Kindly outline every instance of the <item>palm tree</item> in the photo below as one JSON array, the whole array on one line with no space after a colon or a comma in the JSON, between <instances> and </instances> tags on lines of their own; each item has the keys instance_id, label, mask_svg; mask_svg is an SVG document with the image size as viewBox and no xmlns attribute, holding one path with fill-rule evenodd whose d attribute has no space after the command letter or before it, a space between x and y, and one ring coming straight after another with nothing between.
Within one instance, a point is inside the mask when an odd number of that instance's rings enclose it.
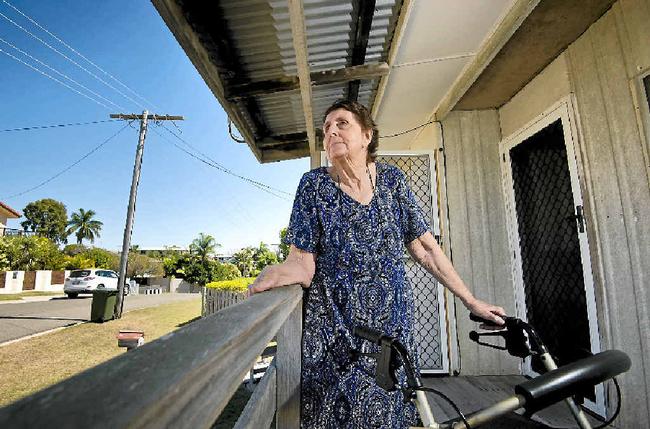
<instances>
[{"instance_id":1,"label":"palm tree","mask_svg":"<svg viewBox=\"0 0 650 429\"><path fill-rule=\"evenodd\" d=\"M72 214L69 222L68 223L67 235L75 233L77 240L77 244L82 244L82 239L87 239L92 243L94 243L94 239L99 237L103 222L93 219L96 213L92 210L87 211L81 208L80 208L78 212Z\"/></svg>"},{"instance_id":2,"label":"palm tree","mask_svg":"<svg viewBox=\"0 0 650 429\"><path fill-rule=\"evenodd\" d=\"M255 249L251 247L246 247L237 252L233 255L233 259L234 263L241 272L243 276L247 277L251 275L255 267L255 262L254 257Z\"/></svg>"},{"instance_id":3,"label":"palm tree","mask_svg":"<svg viewBox=\"0 0 650 429\"><path fill-rule=\"evenodd\" d=\"M221 247L221 245L215 241L213 237L207 234L200 233L198 238L194 239L190 245L190 252L195 254L200 257L201 261L205 262L209 256L215 253L216 248Z\"/></svg>"}]
</instances>

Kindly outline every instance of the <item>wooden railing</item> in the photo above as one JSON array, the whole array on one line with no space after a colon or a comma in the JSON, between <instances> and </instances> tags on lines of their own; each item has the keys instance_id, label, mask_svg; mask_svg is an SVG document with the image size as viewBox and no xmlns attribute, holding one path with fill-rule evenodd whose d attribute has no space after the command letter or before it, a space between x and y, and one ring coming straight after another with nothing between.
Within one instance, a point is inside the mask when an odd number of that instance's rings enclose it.
<instances>
[{"instance_id":1,"label":"wooden railing","mask_svg":"<svg viewBox=\"0 0 650 429\"><path fill-rule=\"evenodd\" d=\"M210 428L241 383L245 374L273 337L277 338L277 353L273 363L255 390L237 423L236 429L269 427L275 415L277 428L299 428L302 309L302 289L298 286L289 286L256 295L241 303L229 307L215 314L196 321L137 349L124 354L26 398L0 409L0 428L79 428L83 427L102 428Z\"/></svg>"}]
</instances>

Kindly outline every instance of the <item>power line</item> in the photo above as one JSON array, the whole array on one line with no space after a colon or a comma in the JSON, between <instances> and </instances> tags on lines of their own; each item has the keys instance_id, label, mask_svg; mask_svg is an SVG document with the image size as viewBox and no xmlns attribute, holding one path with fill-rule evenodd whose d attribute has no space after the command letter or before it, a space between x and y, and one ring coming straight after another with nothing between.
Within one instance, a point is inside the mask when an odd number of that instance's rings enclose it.
<instances>
[{"instance_id":1,"label":"power line","mask_svg":"<svg viewBox=\"0 0 650 429\"><path fill-rule=\"evenodd\" d=\"M0 16L14 25L58 54L84 71L91 76L98 80L102 83L137 105L142 107L139 102L135 100L110 84L102 79L92 72L67 56L46 42L5 15L1 11Z\"/></svg>"},{"instance_id":2,"label":"power line","mask_svg":"<svg viewBox=\"0 0 650 429\"><path fill-rule=\"evenodd\" d=\"M140 95L119 80L86 57L67 43L45 28L33 19L7 1L5 0L1 0L6 4L35 25L73 52L100 71L126 89L134 95L158 110L158 107L144 97Z\"/></svg>"},{"instance_id":3,"label":"power line","mask_svg":"<svg viewBox=\"0 0 650 429\"><path fill-rule=\"evenodd\" d=\"M174 146L181 151L207 165L224 173L229 174L248 182L259 189L285 201L291 202L290 200L281 195L279 195L274 192L275 188L273 188L268 185L253 180L237 174L222 166L221 165L210 160L207 160L191 152L177 144L169 140L154 129L151 130L155 132L166 141ZM279 192L286 193L285 191L277 190Z\"/></svg>"},{"instance_id":4,"label":"power line","mask_svg":"<svg viewBox=\"0 0 650 429\"><path fill-rule=\"evenodd\" d=\"M224 173L234 176L251 184L261 190L285 201L291 202L291 200L282 195L279 195L279 193L291 196L289 193L272 187L263 183L238 174L219 164L192 147L192 146L185 142L189 147L203 155L203 157L197 155L170 140L153 128L151 130L157 134L166 141L193 158L203 163ZM165 128L169 132L171 131Z\"/></svg>"},{"instance_id":5,"label":"power line","mask_svg":"<svg viewBox=\"0 0 650 429\"><path fill-rule=\"evenodd\" d=\"M424 127L435 122L436 121L429 121L427 122L407 130L393 134L384 136L380 136L378 137L384 139L387 138L391 138L403 135Z\"/></svg>"},{"instance_id":6,"label":"power line","mask_svg":"<svg viewBox=\"0 0 650 429\"><path fill-rule=\"evenodd\" d=\"M63 73L59 72L59 71L33 56L0 37L0 41L4 43L26 56L51 70L57 74L70 81L87 91L99 98L107 102L120 109L124 110L124 108L90 89L73 79Z\"/></svg>"},{"instance_id":7,"label":"power line","mask_svg":"<svg viewBox=\"0 0 650 429\"><path fill-rule=\"evenodd\" d=\"M104 123L117 122L117 120L100 120L98 121L80 122L74 123L58 124L50 125L34 126L17 128L0 130L0 132L5 132L26 131L39 129L58 128L62 128L67 127L88 125Z\"/></svg>"},{"instance_id":8,"label":"power line","mask_svg":"<svg viewBox=\"0 0 650 429\"><path fill-rule=\"evenodd\" d=\"M92 149L80 158L60 171L37 185L18 193L8 196L0 198L6 200L14 198L23 195L39 188L54 180L80 163L102 147L114 138L118 136L121 132L129 126L129 124L127 124L114 134Z\"/></svg>"},{"instance_id":9,"label":"power line","mask_svg":"<svg viewBox=\"0 0 650 429\"><path fill-rule=\"evenodd\" d=\"M255 185L256 186L265 188L272 191L292 197L293 194L279 189L258 181L251 179L247 177L234 172L227 167L221 164L199 150L183 139L171 130L163 126L164 129L185 144L186 146L195 151L215 165L215 167L221 170L226 173Z\"/></svg>"},{"instance_id":10,"label":"power line","mask_svg":"<svg viewBox=\"0 0 650 429\"><path fill-rule=\"evenodd\" d=\"M45 72L37 68L18 58L6 51L0 48L0 52L21 63L39 73L49 78L73 91L78 94L104 107L109 110L113 110L109 106L83 93L61 81Z\"/></svg>"}]
</instances>

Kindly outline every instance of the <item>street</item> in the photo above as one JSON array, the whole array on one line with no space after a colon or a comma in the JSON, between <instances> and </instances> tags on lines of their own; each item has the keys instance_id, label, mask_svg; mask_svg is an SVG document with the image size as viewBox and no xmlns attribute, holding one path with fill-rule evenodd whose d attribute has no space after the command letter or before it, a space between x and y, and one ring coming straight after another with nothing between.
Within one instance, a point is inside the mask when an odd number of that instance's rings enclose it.
<instances>
[{"instance_id":1,"label":"street","mask_svg":"<svg viewBox=\"0 0 650 429\"><path fill-rule=\"evenodd\" d=\"M76 299L69 299L63 296L57 296L41 301L6 303L0 304L0 344L20 338L53 329L88 321L90 316L92 297L83 295ZM175 302L187 300L200 299L200 294L167 294L156 295L130 295L125 297L124 304L124 312Z\"/></svg>"}]
</instances>

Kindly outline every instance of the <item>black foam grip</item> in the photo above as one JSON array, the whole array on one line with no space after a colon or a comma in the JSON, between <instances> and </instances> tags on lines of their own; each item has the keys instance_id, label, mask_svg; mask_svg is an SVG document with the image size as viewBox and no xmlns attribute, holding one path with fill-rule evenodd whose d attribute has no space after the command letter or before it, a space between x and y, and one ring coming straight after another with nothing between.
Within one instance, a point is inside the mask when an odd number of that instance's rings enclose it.
<instances>
[{"instance_id":1,"label":"black foam grip","mask_svg":"<svg viewBox=\"0 0 650 429\"><path fill-rule=\"evenodd\" d=\"M624 352L617 350L609 350L571 363L515 386L515 393L523 396L526 400L525 408L527 412L533 413L571 396L575 395L587 388L595 385L630 369L631 363L630 359Z\"/></svg>"},{"instance_id":2,"label":"black foam grip","mask_svg":"<svg viewBox=\"0 0 650 429\"><path fill-rule=\"evenodd\" d=\"M492 326L501 326L494 322L494 321L483 318L472 313L470 313L470 320Z\"/></svg>"},{"instance_id":3,"label":"black foam grip","mask_svg":"<svg viewBox=\"0 0 650 429\"><path fill-rule=\"evenodd\" d=\"M356 326L353 330L354 335L358 336L379 345L381 338L383 334L380 332L370 328L363 326Z\"/></svg>"}]
</instances>

